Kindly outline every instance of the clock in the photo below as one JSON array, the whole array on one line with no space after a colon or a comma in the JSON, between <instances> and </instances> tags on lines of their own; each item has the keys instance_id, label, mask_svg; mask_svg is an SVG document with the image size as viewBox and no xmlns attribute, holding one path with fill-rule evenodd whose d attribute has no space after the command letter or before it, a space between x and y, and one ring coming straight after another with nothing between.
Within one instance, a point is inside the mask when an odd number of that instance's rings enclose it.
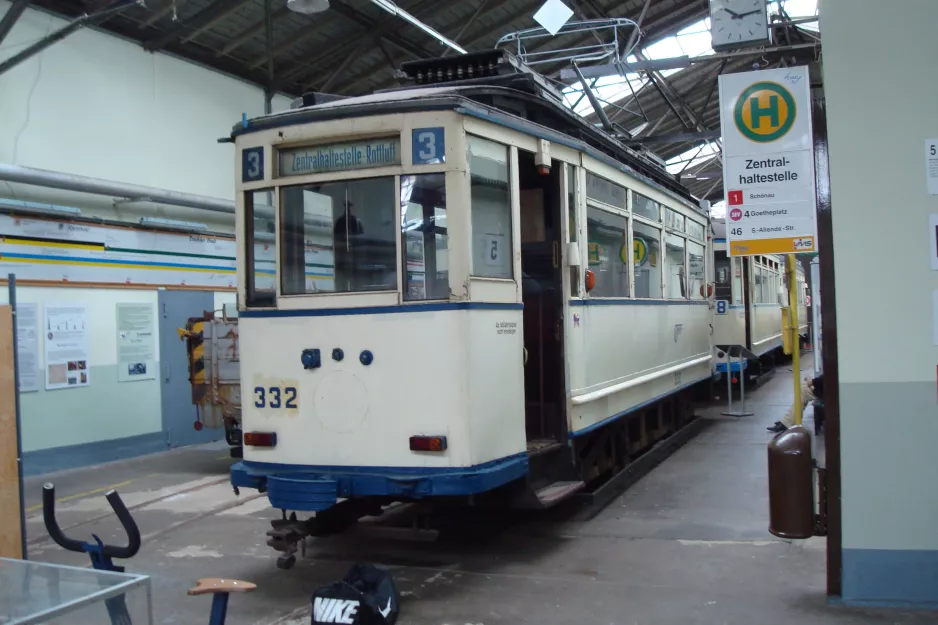
<instances>
[{"instance_id":1,"label":"clock","mask_svg":"<svg viewBox=\"0 0 938 625\"><path fill-rule=\"evenodd\" d=\"M767 0L709 0L711 31L711 47L715 50L763 45L770 43L767 15Z\"/></svg>"}]
</instances>

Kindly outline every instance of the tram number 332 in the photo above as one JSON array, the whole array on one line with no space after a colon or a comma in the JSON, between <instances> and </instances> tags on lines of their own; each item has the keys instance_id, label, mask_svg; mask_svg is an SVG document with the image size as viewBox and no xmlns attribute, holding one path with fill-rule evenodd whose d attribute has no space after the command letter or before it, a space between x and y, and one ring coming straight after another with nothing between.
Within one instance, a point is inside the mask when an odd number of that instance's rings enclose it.
<instances>
[{"instance_id":1,"label":"tram number 332","mask_svg":"<svg viewBox=\"0 0 938 625\"><path fill-rule=\"evenodd\" d=\"M297 391L295 387L283 387L271 386L269 387L257 386L254 390L255 399L254 406L260 409L264 408L277 409L283 408L288 409L297 409L296 401Z\"/></svg>"}]
</instances>

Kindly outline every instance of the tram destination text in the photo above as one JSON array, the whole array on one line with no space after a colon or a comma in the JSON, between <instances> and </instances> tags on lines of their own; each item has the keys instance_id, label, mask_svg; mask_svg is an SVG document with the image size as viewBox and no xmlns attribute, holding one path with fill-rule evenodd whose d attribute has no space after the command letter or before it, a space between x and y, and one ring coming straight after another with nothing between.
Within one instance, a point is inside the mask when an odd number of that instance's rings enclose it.
<instances>
[{"instance_id":1,"label":"tram destination text","mask_svg":"<svg viewBox=\"0 0 938 625\"><path fill-rule=\"evenodd\" d=\"M357 142L332 145L312 146L303 148L284 150L279 153L280 163L280 176L287 176L387 166L400 164L400 149L399 140Z\"/></svg>"}]
</instances>

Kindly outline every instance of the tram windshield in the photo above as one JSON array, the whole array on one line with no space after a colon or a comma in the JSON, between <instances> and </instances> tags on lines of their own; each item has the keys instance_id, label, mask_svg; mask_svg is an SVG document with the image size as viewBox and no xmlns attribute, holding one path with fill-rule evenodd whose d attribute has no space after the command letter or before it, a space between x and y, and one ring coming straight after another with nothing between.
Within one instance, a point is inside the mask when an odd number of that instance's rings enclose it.
<instances>
[{"instance_id":1,"label":"tram windshield","mask_svg":"<svg viewBox=\"0 0 938 625\"><path fill-rule=\"evenodd\" d=\"M281 260L281 291L284 296L326 292L342 293L396 290L397 282L395 207L395 177L349 180L302 186L283 187L280 194Z\"/></svg>"}]
</instances>

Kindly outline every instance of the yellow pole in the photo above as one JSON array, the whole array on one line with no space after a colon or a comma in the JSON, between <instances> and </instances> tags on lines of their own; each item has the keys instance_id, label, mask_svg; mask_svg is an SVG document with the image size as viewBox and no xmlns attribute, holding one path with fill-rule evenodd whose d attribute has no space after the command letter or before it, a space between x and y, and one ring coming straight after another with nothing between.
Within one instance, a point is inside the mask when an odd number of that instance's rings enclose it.
<instances>
[{"instance_id":1,"label":"yellow pole","mask_svg":"<svg viewBox=\"0 0 938 625\"><path fill-rule=\"evenodd\" d=\"M800 351L798 337L798 289L796 268L797 262L794 254L788 254L786 259L789 281L789 305L790 313L789 318L791 337L792 366L794 385L794 425L802 425L802 400L801 389Z\"/></svg>"}]
</instances>

